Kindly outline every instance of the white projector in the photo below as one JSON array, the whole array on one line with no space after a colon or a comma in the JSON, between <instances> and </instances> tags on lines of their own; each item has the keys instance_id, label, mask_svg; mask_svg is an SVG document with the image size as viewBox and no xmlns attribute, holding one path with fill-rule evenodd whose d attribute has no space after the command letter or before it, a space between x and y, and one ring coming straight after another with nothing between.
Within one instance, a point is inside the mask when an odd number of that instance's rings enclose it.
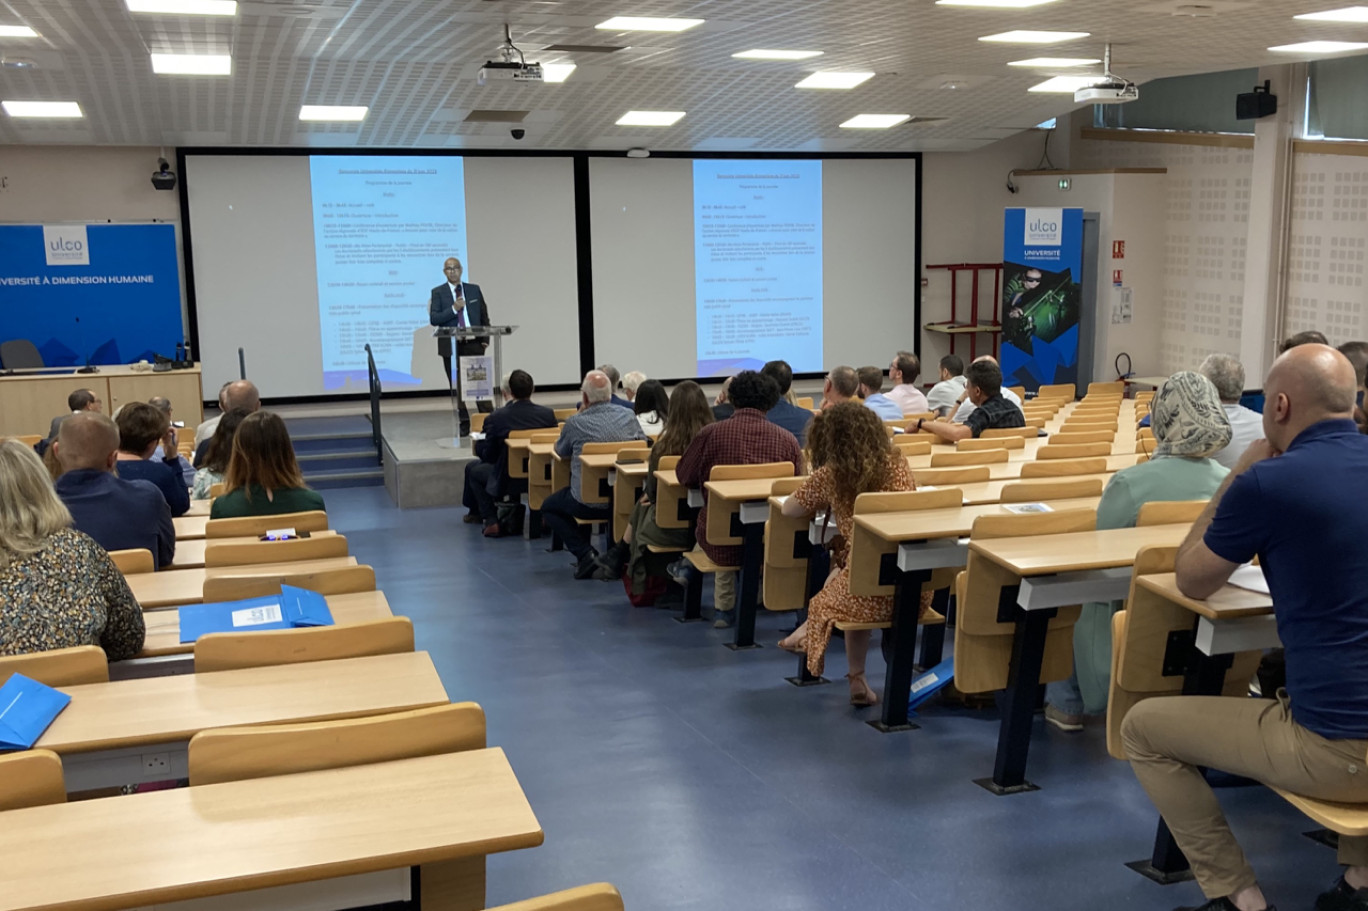
<instances>
[{"instance_id":1,"label":"white projector","mask_svg":"<svg viewBox=\"0 0 1368 911\"><path fill-rule=\"evenodd\" d=\"M488 61L479 71L477 80L478 85L482 86L491 81L497 81L531 83L539 83L544 81L543 68L539 63L526 64L514 62L508 62Z\"/></svg>"},{"instance_id":2,"label":"white projector","mask_svg":"<svg viewBox=\"0 0 1368 911\"><path fill-rule=\"evenodd\" d=\"M1136 100L1139 98L1138 88L1134 83L1118 79L1116 80L1082 88L1076 91L1074 97L1077 104L1120 104Z\"/></svg>"}]
</instances>

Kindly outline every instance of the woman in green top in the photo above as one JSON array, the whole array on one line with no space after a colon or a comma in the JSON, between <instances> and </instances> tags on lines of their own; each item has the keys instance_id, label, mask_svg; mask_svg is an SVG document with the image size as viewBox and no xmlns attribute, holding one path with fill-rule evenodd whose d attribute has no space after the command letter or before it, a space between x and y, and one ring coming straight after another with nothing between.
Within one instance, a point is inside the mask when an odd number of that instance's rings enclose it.
<instances>
[{"instance_id":1,"label":"woman in green top","mask_svg":"<svg viewBox=\"0 0 1368 911\"><path fill-rule=\"evenodd\" d=\"M1229 471L1209 457L1227 446L1233 433L1215 388L1207 378L1191 371L1174 374L1154 398L1150 415L1156 443L1149 461L1118 471L1106 487L1097 510L1097 530L1135 527L1140 507L1149 501L1209 500ZM1085 604L1074 632L1075 674L1070 680L1047 686L1046 720L1063 730L1081 730L1083 713L1093 714L1105 711L1110 680L1112 614L1123 607L1124 601Z\"/></svg>"},{"instance_id":2,"label":"woman in green top","mask_svg":"<svg viewBox=\"0 0 1368 911\"><path fill-rule=\"evenodd\" d=\"M243 419L234 436L232 453L224 478L225 492L213 501L210 514L212 519L282 514L326 509L321 495L307 488L300 472L288 432L282 419L276 414L262 410Z\"/></svg>"}]
</instances>

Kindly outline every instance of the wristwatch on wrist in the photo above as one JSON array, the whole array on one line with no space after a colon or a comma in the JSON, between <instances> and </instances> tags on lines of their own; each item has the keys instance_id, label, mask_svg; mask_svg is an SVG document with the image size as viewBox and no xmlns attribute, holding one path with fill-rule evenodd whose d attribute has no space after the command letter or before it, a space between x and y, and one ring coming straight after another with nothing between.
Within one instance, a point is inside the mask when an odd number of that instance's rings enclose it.
<instances>
[{"instance_id":1,"label":"wristwatch on wrist","mask_svg":"<svg viewBox=\"0 0 1368 911\"><path fill-rule=\"evenodd\" d=\"M917 431L921 433L923 423L925 418L919 418L917 422Z\"/></svg>"}]
</instances>

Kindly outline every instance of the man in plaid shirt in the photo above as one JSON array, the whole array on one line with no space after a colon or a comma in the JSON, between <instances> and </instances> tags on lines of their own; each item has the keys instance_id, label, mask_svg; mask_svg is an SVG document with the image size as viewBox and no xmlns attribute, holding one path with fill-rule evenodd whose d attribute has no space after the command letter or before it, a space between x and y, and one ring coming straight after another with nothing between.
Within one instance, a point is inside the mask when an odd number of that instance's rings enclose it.
<instances>
[{"instance_id":1,"label":"man in plaid shirt","mask_svg":"<svg viewBox=\"0 0 1368 911\"><path fill-rule=\"evenodd\" d=\"M675 467L679 483L691 488L703 488L714 466L769 463L788 461L793 463L796 475L802 472L802 453L794 434L767 420L767 414L777 403L780 395L777 383L768 376L748 370L737 374L730 383L727 397L736 410L731 417L706 426L698 433ZM704 490L705 504L698 518L696 533L699 545L711 560L722 566L740 566L743 547L711 545L706 539L708 509ZM730 614L735 605L736 572L718 572L715 577L715 627L723 628L731 625Z\"/></svg>"}]
</instances>

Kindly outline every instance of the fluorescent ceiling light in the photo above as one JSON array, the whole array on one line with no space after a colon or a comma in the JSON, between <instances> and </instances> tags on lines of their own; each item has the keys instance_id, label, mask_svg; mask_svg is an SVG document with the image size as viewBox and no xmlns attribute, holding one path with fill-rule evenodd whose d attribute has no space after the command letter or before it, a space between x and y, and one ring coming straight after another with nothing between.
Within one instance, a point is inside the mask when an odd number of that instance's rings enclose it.
<instances>
[{"instance_id":1,"label":"fluorescent ceiling light","mask_svg":"<svg viewBox=\"0 0 1368 911\"><path fill-rule=\"evenodd\" d=\"M159 74L222 75L231 75L231 57L226 55L172 54L152 53L151 58L153 72Z\"/></svg>"},{"instance_id":2,"label":"fluorescent ceiling light","mask_svg":"<svg viewBox=\"0 0 1368 911\"><path fill-rule=\"evenodd\" d=\"M752 49L731 55L735 58L767 60L800 60L809 59L821 55L825 52L817 51L787 50L775 49Z\"/></svg>"},{"instance_id":3,"label":"fluorescent ceiling light","mask_svg":"<svg viewBox=\"0 0 1368 911\"><path fill-rule=\"evenodd\" d=\"M0 37L9 38L30 38L39 37L37 32L31 28L26 26L10 25L0 25Z\"/></svg>"},{"instance_id":4,"label":"fluorescent ceiling light","mask_svg":"<svg viewBox=\"0 0 1368 911\"><path fill-rule=\"evenodd\" d=\"M901 114L860 114L840 124L840 128L857 129L884 129L899 125L911 119L911 115Z\"/></svg>"},{"instance_id":5,"label":"fluorescent ceiling light","mask_svg":"<svg viewBox=\"0 0 1368 911\"><path fill-rule=\"evenodd\" d=\"M300 109L299 120L304 121L323 121L356 122L364 120L368 112L368 106L340 106L318 105L303 105Z\"/></svg>"},{"instance_id":6,"label":"fluorescent ceiling light","mask_svg":"<svg viewBox=\"0 0 1368 911\"><path fill-rule=\"evenodd\" d=\"M1091 33L1085 32L1041 31L1025 30L1015 30L987 36L979 37L978 41L1002 43L1043 44L1057 43L1089 37Z\"/></svg>"},{"instance_id":7,"label":"fluorescent ceiling light","mask_svg":"<svg viewBox=\"0 0 1368 911\"><path fill-rule=\"evenodd\" d=\"M1322 12L1297 15L1292 18L1300 20L1348 23L1368 23L1368 7L1362 6L1355 6L1340 9Z\"/></svg>"},{"instance_id":8,"label":"fluorescent ceiling light","mask_svg":"<svg viewBox=\"0 0 1368 911\"><path fill-rule=\"evenodd\" d=\"M1098 75L1088 76L1058 76L1031 87L1028 91L1039 93L1067 93L1071 94L1081 89L1095 85L1102 81L1105 77Z\"/></svg>"},{"instance_id":9,"label":"fluorescent ceiling light","mask_svg":"<svg viewBox=\"0 0 1368 911\"><path fill-rule=\"evenodd\" d=\"M7 100L0 103L7 114L12 117L55 118L81 118L83 114L77 102L15 101Z\"/></svg>"},{"instance_id":10,"label":"fluorescent ceiling light","mask_svg":"<svg viewBox=\"0 0 1368 911\"><path fill-rule=\"evenodd\" d=\"M1015 9L1033 7L1056 1L1054 0L937 0L937 5L965 7Z\"/></svg>"},{"instance_id":11,"label":"fluorescent ceiling light","mask_svg":"<svg viewBox=\"0 0 1368 911\"><path fill-rule=\"evenodd\" d=\"M1279 46L1269 47L1268 51L1304 54L1332 54L1358 50L1368 48L1368 43L1319 40Z\"/></svg>"},{"instance_id":12,"label":"fluorescent ceiling light","mask_svg":"<svg viewBox=\"0 0 1368 911\"><path fill-rule=\"evenodd\" d=\"M232 16L236 14L237 8L236 0L126 0L126 5L130 12L181 15L197 15Z\"/></svg>"},{"instance_id":13,"label":"fluorescent ceiling light","mask_svg":"<svg viewBox=\"0 0 1368 911\"><path fill-rule=\"evenodd\" d=\"M685 111L629 111L616 121L616 125L629 126L671 126L685 116Z\"/></svg>"},{"instance_id":14,"label":"fluorescent ceiling light","mask_svg":"<svg viewBox=\"0 0 1368 911\"><path fill-rule=\"evenodd\" d=\"M541 64L543 72L543 81L547 83L564 83L575 69L577 65L571 62Z\"/></svg>"},{"instance_id":15,"label":"fluorescent ceiling light","mask_svg":"<svg viewBox=\"0 0 1368 911\"><path fill-rule=\"evenodd\" d=\"M861 84L874 76L874 72L817 72L810 75L794 86L798 88L829 89L851 89Z\"/></svg>"},{"instance_id":16,"label":"fluorescent ceiling light","mask_svg":"<svg viewBox=\"0 0 1368 911\"><path fill-rule=\"evenodd\" d=\"M1009 62L1008 66L1025 67L1056 68L1063 68L1094 65L1101 63L1100 59L1084 58L1039 57Z\"/></svg>"},{"instance_id":17,"label":"fluorescent ceiling light","mask_svg":"<svg viewBox=\"0 0 1368 911\"><path fill-rule=\"evenodd\" d=\"M594 28L603 30L679 32L692 28L703 23L704 19L617 16L598 24Z\"/></svg>"}]
</instances>

